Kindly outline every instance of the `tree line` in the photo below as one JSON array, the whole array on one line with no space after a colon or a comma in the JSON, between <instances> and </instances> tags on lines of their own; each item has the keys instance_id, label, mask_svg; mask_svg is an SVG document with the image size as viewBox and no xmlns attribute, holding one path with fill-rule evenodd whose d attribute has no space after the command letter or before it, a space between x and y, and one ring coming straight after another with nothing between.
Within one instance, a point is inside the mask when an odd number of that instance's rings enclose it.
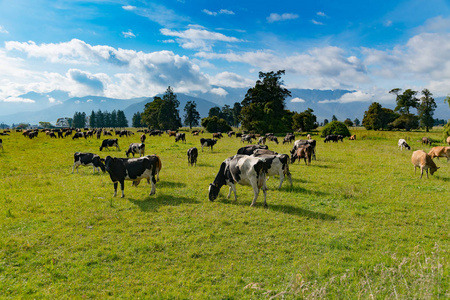
<instances>
[{"instance_id":1,"label":"tree line","mask_svg":"<svg viewBox=\"0 0 450 300\"><path fill-rule=\"evenodd\" d=\"M114 110L110 113L106 111L104 112L100 110L96 112L92 111L88 118L85 112L75 112L75 113L72 119L69 119L69 126L76 128L82 128L86 127L95 128L101 128L105 127L114 128L119 128L128 127L128 121L125 114L122 110Z\"/></svg>"}]
</instances>

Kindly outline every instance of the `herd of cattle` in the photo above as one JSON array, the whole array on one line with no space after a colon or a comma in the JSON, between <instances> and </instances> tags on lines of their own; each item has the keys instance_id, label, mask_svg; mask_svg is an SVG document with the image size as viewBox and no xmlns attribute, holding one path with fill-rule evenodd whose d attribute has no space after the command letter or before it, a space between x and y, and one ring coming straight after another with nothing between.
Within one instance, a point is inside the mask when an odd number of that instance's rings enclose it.
<instances>
[{"instance_id":1,"label":"herd of cattle","mask_svg":"<svg viewBox=\"0 0 450 300\"><path fill-rule=\"evenodd\" d=\"M264 196L264 206L267 206L266 200L267 182L268 176L279 175L280 181L278 188L281 188L284 178L287 177L292 187L292 179L288 164L303 159L306 165L311 164L311 159L316 160L316 142L309 134L306 139L295 140L295 136L292 132L285 135L283 143L294 143L289 155L278 153L268 149L266 142L270 141L278 144L278 139L272 132L262 136L251 134L243 134L231 132L227 133L229 137L235 136L243 142L251 143L258 139L258 143L245 146L238 149L236 154L227 158L223 161L215 178L209 187L209 200L214 201L218 196L221 186L229 185L228 199L233 191L236 200L237 198L235 183L253 187L254 196L251 205L253 207L262 188ZM122 196L124 198L124 180L131 180L136 187L143 178L151 185L150 195L155 194L156 186L162 166L161 159L156 155L145 155L145 146L146 134L153 135L160 135L164 132L159 131L144 131L140 138L141 143L131 143L125 153L127 158L122 158L107 156L104 160L98 154L75 152L72 173L80 166L93 166L93 172L108 172L114 185L114 196L117 196L117 187L120 182ZM447 163L450 159L450 147L434 147L427 153L422 150L413 151L411 160L416 173L417 168L421 168L421 178L425 169L428 179L428 168L432 176L438 169L432 158L447 157ZM45 131L45 133L52 138L62 138L73 135L72 140L82 137L86 138L96 136L98 140L102 135L112 135L110 131L102 130L73 131L71 130ZM200 145L203 153L205 147L212 151L219 139L223 137L222 133L214 133L212 138L200 138ZM100 151L114 147L120 152L119 141L116 137L102 140ZM188 165L196 166L199 152L195 146L187 150ZM175 142L180 141L186 143L186 134L173 131L165 131L170 136L175 136ZM329 135L324 138L325 143L343 141L344 137L340 135ZM399 139L398 146L401 150L405 149L412 150L405 139ZM36 130L29 130L22 133L25 137L34 138L40 132ZM120 130L114 133L120 136L127 136L134 135L132 131ZM421 143L431 146L432 141L424 137ZM198 135L200 131L193 131L192 135ZM349 140L355 140L356 136L352 135ZM3 151L2 141L0 138L0 147ZM450 146L450 136L446 140ZM134 158L138 153L139 158ZM129 158L130 153L133 158Z\"/></svg>"}]
</instances>

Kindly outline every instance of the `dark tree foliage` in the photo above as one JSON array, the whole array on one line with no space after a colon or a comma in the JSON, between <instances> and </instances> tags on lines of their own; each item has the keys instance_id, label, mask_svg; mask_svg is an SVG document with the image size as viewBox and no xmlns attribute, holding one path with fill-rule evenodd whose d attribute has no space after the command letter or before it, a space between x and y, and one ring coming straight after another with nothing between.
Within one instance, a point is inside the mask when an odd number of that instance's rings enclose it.
<instances>
[{"instance_id":1,"label":"dark tree foliage","mask_svg":"<svg viewBox=\"0 0 450 300\"><path fill-rule=\"evenodd\" d=\"M313 113L314 111L310 108L308 108L308 109L301 113L294 113L292 117L292 128L294 131L299 130L304 131L302 132L310 131L317 128L318 127L317 118Z\"/></svg>"},{"instance_id":2,"label":"dark tree foliage","mask_svg":"<svg viewBox=\"0 0 450 300\"><path fill-rule=\"evenodd\" d=\"M118 124L117 115L117 111L115 110L114 109L111 113L111 122L112 126L109 127L118 127L117 124Z\"/></svg>"},{"instance_id":3,"label":"dark tree foliage","mask_svg":"<svg viewBox=\"0 0 450 300\"><path fill-rule=\"evenodd\" d=\"M325 126L326 125L330 122L329 121L328 119L324 119L323 125Z\"/></svg>"},{"instance_id":4,"label":"dark tree foliage","mask_svg":"<svg viewBox=\"0 0 450 300\"><path fill-rule=\"evenodd\" d=\"M348 127L349 127L353 126L354 123L352 122L350 118L346 118L348 119L344 120L344 124Z\"/></svg>"},{"instance_id":5,"label":"dark tree foliage","mask_svg":"<svg viewBox=\"0 0 450 300\"><path fill-rule=\"evenodd\" d=\"M132 121L132 127L142 127L143 125L141 121L142 121L141 113L139 112L135 112L137 113L133 114Z\"/></svg>"},{"instance_id":6,"label":"dark tree foliage","mask_svg":"<svg viewBox=\"0 0 450 300\"><path fill-rule=\"evenodd\" d=\"M402 94L398 93L402 90L398 88L392 90L388 93L396 94L396 101L397 105L395 109L393 109L397 112L399 112L402 114L409 114L410 112L410 108L418 108L419 104L419 99L416 98L417 91L414 91L410 89L405 90Z\"/></svg>"},{"instance_id":7,"label":"dark tree foliage","mask_svg":"<svg viewBox=\"0 0 450 300\"><path fill-rule=\"evenodd\" d=\"M208 113L208 117L211 117L216 116L220 118L222 117L221 114L221 108L217 106L210 108L210 109Z\"/></svg>"},{"instance_id":8,"label":"dark tree foliage","mask_svg":"<svg viewBox=\"0 0 450 300\"><path fill-rule=\"evenodd\" d=\"M369 107L367 111L365 111L362 123L364 127L368 130L383 130L389 129L389 124L399 117L399 115L390 109L384 108L378 102L373 102Z\"/></svg>"},{"instance_id":9,"label":"dark tree foliage","mask_svg":"<svg viewBox=\"0 0 450 300\"><path fill-rule=\"evenodd\" d=\"M161 109L162 105L164 101L159 97L155 95L152 102L145 103L145 107L144 111L141 116L142 118L142 122L144 122L149 128L154 129L161 129L159 122L159 112Z\"/></svg>"},{"instance_id":10,"label":"dark tree foliage","mask_svg":"<svg viewBox=\"0 0 450 300\"><path fill-rule=\"evenodd\" d=\"M83 112L75 112L74 116L73 117L72 126L76 128L84 128L86 125L86 114Z\"/></svg>"},{"instance_id":11,"label":"dark tree foliage","mask_svg":"<svg viewBox=\"0 0 450 300\"><path fill-rule=\"evenodd\" d=\"M207 117L202 119L201 122L202 127L204 127L207 131L212 133L217 132L226 132L231 130L231 128L224 119L220 119L216 116L211 116L213 117Z\"/></svg>"},{"instance_id":12,"label":"dark tree foliage","mask_svg":"<svg viewBox=\"0 0 450 300\"><path fill-rule=\"evenodd\" d=\"M184 109L185 114L184 117L184 124L190 128L192 128L192 126L197 126L199 125L200 115L196 108L196 103L192 101L188 101L185 106Z\"/></svg>"},{"instance_id":13,"label":"dark tree foliage","mask_svg":"<svg viewBox=\"0 0 450 300\"><path fill-rule=\"evenodd\" d=\"M391 128L398 129L404 129L408 131L412 129L418 129L419 127L419 119L416 115L410 114L402 114L391 123L390 122Z\"/></svg>"},{"instance_id":14,"label":"dark tree foliage","mask_svg":"<svg viewBox=\"0 0 450 300\"><path fill-rule=\"evenodd\" d=\"M434 110L435 110L437 106L432 94L428 89L425 89L421 92L423 96L420 98L421 102L418 108L418 114L420 122L421 127L426 129L426 132L429 132L429 128L433 126L434 122L433 116L434 114Z\"/></svg>"},{"instance_id":15,"label":"dark tree foliage","mask_svg":"<svg viewBox=\"0 0 450 300\"><path fill-rule=\"evenodd\" d=\"M235 102L232 109L233 121L233 122L232 126L237 127L239 127L240 121L240 116L242 108L241 103L237 102Z\"/></svg>"},{"instance_id":16,"label":"dark tree foliage","mask_svg":"<svg viewBox=\"0 0 450 300\"><path fill-rule=\"evenodd\" d=\"M142 120L149 128L166 130L169 129L175 130L182 126L181 120L178 109L179 103L176 96L170 86L169 86L164 94L162 99L159 97L155 96L153 101L146 104L144 112L142 114Z\"/></svg>"},{"instance_id":17,"label":"dark tree foliage","mask_svg":"<svg viewBox=\"0 0 450 300\"><path fill-rule=\"evenodd\" d=\"M291 96L291 92L285 88L282 87L283 83L280 76L286 73L283 69L278 71L265 73L260 71L259 75L259 80L256 81L256 85L248 90L244 99L241 103L242 107L240 118L243 127L247 130L253 132L285 132L290 130L292 124L287 124L283 122L283 118L288 113L285 109L285 99L289 96Z\"/></svg>"},{"instance_id":18,"label":"dark tree foliage","mask_svg":"<svg viewBox=\"0 0 450 300\"><path fill-rule=\"evenodd\" d=\"M336 116L334 115L333 115L331 120L333 121L337 121L338 120Z\"/></svg>"},{"instance_id":19,"label":"dark tree foliage","mask_svg":"<svg viewBox=\"0 0 450 300\"><path fill-rule=\"evenodd\" d=\"M353 122L355 126L359 126L360 124L360 120L357 118L356 117L354 121L353 119Z\"/></svg>"},{"instance_id":20,"label":"dark tree foliage","mask_svg":"<svg viewBox=\"0 0 450 300\"><path fill-rule=\"evenodd\" d=\"M97 127L96 116L95 112L92 110L91 114L89 118L89 124L90 128L95 128Z\"/></svg>"},{"instance_id":21,"label":"dark tree foliage","mask_svg":"<svg viewBox=\"0 0 450 300\"><path fill-rule=\"evenodd\" d=\"M342 122L338 121L333 121L324 126L324 127L321 132L321 137L325 137L332 134L337 135L342 135L345 137L347 137L351 135L349 131L347 126Z\"/></svg>"}]
</instances>

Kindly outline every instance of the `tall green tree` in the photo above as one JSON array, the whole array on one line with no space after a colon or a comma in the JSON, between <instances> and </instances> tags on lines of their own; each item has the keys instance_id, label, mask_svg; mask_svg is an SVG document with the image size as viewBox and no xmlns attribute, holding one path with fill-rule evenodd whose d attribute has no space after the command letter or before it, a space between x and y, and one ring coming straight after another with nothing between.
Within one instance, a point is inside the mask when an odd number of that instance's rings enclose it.
<instances>
[{"instance_id":1,"label":"tall green tree","mask_svg":"<svg viewBox=\"0 0 450 300\"><path fill-rule=\"evenodd\" d=\"M132 127L142 127L141 119L142 121L141 113L139 112L135 112L137 113L133 114L132 121Z\"/></svg>"},{"instance_id":2,"label":"tall green tree","mask_svg":"<svg viewBox=\"0 0 450 300\"><path fill-rule=\"evenodd\" d=\"M301 113L294 113L292 117L292 129L295 131L299 129L304 132L313 130L314 129L318 127L317 118L313 113L314 111L310 108L308 108L308 109Z\"/></svg>"},{"instance_id":3,"label":"tall green tree","mask_svg":"<svg viewBox=\"0 0 450 300\"><path fill-rule=\"evenodd\" d=\"M84 128L86 125L86 114L83 112L75 112L73 117L72 126L76 128Z\"/></svg>"},{"instance_id":4,"label":"tall green tree","mask_svg":"<svg viewBox=\"0 0 450 300\"><path fill-rule=\"evenodd\" d=\"M111 113L111 127L115 128L118 127L117 118L117 111L115 110L114 109Z\"/></svg>"},{"instance_id":5,"label":"tall green tree","mask_svg":"<svg viewBox=\"0 0 450 300\"><path fill-rule=\"evenodd\" d=\"M188 101L185 106L184 109L185 114L184 117L184 124L192 128L192 126L198 126L199 124L200 119L200 115L196 108L196 104L195 101Z\"/></svg>"},{"instance_id":6,"label":"tall green tree","mask_svg":"<svg viewBox=\"0 0 450 300\"><path fill-rule=\"evenodd\" d=\"M142 122L144 122L149 128L154 129L162 129L159 122L159 113L163 104L164 100L161 98L157 96L155 96L152 102L145 103L145 107L144 111L141 116L142 116Z\"/></svg>"},{"instance_id":7,"label":"tall green tree","mask_svg":"<svg viewBox=\"0 0 450 300\"><path fill-rule=\"evenodd\" d=\"M393 122L399 115L390 109L384 108L377 102L373 102L369 107L367 111L365 111L362 123L364 127L368 130L376 130L389 129L389 124Z\"/></svg>"},{"instance_id":8,"label":"tall green tree","mask_svg":"<svg viewBox=\"0 0 450 300\"><path fill-rule=\"evenodd\" d=\"M291 95L290 91L283 87L283 82L280 77L286 73L283 69L276 72L259 72L259 80L257 80L255 86L247 91L245 98L242 102L241 119L242 126L246 129L253 132L285 132L291 129L291 124L287 124L283 121L283 117L288 113L285 109L285 99Z\"/></svg>"},{"instance_id":9,"label":"tall green tree","mask_svg":"<svg viewBox=\"0 0 450 300\"><path fill-rule=\"evenodd\" d=\"M218 116L216 117L220 118L222 117L222 115L221 108L218 106L213 106L215 107L211 107L208 113L208 117Z\"/></svg>"},{"instance_id":10,"label":"tall green tree","mask_svg":"<svg viewBox=\"0 0 450 300\"><path fill-rule=\"evenodd\" d=\"M429 128L433 126L434 122L433 116L434 114L434 110L435 110L437 106L432 94L428 89L425 89L421 92L423 96L420 98L421 102L418 108L418 113L420 124L421 127L426 129L426 132L429 132Z\"/></svg>"},{"instance_id":11,"label":"tall green tree","mask_svg":"<svg viewBox=\"0 0 450 300\"><path fill-rule=\"evenodd\" d=\"M242 108L241 103L237 102L235 102L232 109L233 118L233 122L232 126L237 127L239 126L240 122L240 116Z\"/></svg>"},{"instance_id":12,"label":"tall green tree","mask_svg":"<svg viewBox=\"0 0 450 300\"><path fill-rule=\"evenodd\" d=\"M120 110L118 110L117 113L117 126L120 127L125 128L123 127L128 127L128 121L125 115L124 111Z\"/></svg>"},{"instance_id":13,"label":"tall green tree","mask_svg":"<svg viewBox=\"0 0 450 300\"><path fill-rule=\"evenodd\" d=\"M353 119L353 122L355 126L359 126L360 124L360 120L357 118L356 117L354 121Z\"/></svg>"},{"instance_id":14,"label":"tall green tree","mask_svg":"<svg viewBox=\"0 0 450 300\"><path fill-rule=\"evenodd\" d=\"M410 89L405 90L401 95L400 93L401 89L397 88L393 89L388 93L396 94L396 101L397 105L395 109L394 110L399 112L402 114L410 114L410 108L418 108L419 104L419 99L416 98L417 91L414 91Z\"/></svg>"},{"instance_id":15,"label":"tall green tree","mask_svg":"<svg viewBox=\"0 0 450 300\"><path fill-rule=\"evenodd\" d=\"M337 117L334 115L333 114L331 121L332 119L332 123L334 121L338 121Z\"/></svg>"},{"instance_id":16,"label":"tall green tree","mask_svg":"<svg viewBox=\"0 0 450 300\"><path fill-rule=\"evenodd\" d=\"M180 119L178 108L180 103L177 98L176 94L173 93L173 89L169 86L163 96L164 101L161 107L159 117L159 121L161 125L162 129L170 129L175 130L182 126L181 117Z\"/></svg>"},{"instance_id":17,"label":"tall green tree","mask_svg":"<svg viewBox=\"0 0 450 300\"><path fill-rule=\"evenodd\" d=\"M104 113L99 109L95 115L96 117L96 127L101 128L105 127L104 120Z\"/></svg>"},{"instance_id":18,"label":"tall green tree","mask_svg":"<svg viewBox=\"0 0 450 300\"><path fill-rule=\"evenodd\" d=\"M96 128L97 126L96 119L96 115L94 111L93 109L89 118L89 124L90 128Z\"/></svg>"}]
</instances>

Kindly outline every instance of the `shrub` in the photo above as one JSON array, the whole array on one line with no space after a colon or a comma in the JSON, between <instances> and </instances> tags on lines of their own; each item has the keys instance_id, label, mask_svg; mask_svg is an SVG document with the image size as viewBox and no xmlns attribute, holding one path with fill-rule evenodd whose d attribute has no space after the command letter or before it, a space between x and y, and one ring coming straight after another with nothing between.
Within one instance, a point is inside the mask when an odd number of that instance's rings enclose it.
<instances>
[{"instance_id":1,"label":"shrub","mask_svg":"<svg viewBox=\"0 0 450 300\"><path fill-rule=\"evenodd\" d=\"M447 138L449 136L450 136L450 119L446 125L444 125L443 130L443 138L445 142Z\"/></svg>"},{"instance_id":2,"label":"shrub","mask_svg":"<svg viewBox=\"0 0 450 300\"><path fill-rule=\"evenodd\" d=\"M345 137L351 136L351 135L347 127L343 122L337 121L333 121L329 123L322 129L321 133L321 137L325 137L332 134L338 135L342 135Z\"/></svg>"}]
</instances>

